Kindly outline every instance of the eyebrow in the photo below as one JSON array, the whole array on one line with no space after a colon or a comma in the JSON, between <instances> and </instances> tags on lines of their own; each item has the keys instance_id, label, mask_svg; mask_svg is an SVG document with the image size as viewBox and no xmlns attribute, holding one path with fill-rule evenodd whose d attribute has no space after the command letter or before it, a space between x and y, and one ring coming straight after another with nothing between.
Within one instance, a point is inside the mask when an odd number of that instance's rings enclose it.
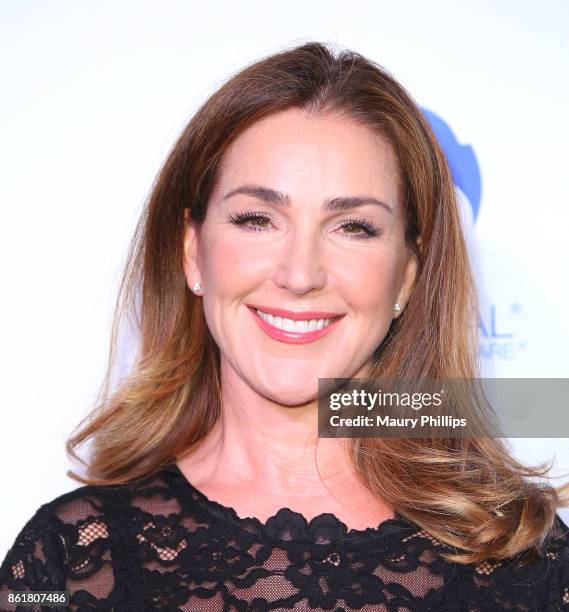
<instances>
[{"instance_id":1,"label":"eyebrow","mask_svg":"<svg viewBox=\"0 0 569 612\"><path fill-rule=\"evenodd\" d=\"M247 184L232 190L221 199L226 200L238 194L242 194L257 198L268 204L278 206L284 208L290 208L291 204L289 195L273 189L257 185ZM345 196L326 199L323 203L322 207L322 211L327 212L333 212L350 210L366 204L374 204L382 207L393 215L393 210L391 206L380 200L371 196Z\"/></svg>"}]
</instances>

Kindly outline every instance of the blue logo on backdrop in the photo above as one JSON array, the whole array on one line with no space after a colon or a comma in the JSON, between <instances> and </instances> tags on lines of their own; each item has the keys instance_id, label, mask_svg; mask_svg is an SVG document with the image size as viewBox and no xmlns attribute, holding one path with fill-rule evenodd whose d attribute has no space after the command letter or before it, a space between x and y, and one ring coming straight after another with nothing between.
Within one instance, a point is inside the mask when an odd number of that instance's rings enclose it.
<instances>
[{"instance_id":1,"label":"blue logo on backdrop","mask_svg":"<svg viewBox=\"0 0 569 612\"><path fill-rule=\"evenodd\" d=\"M481 172L472 146L459 143L451 128L442 118L431 111L421 108L435 134L447 158L452 174L455 185L460 189L467 199L473 212L473 219L475 223L480 209L481 199ZM480 341L479 358L490 360L497 358L509 361L515 359L519 350L525 349L525 343L519 341L509 326L514 325L522 309L521 303L516 303L506 305L490 304L484 313L480 313L479 326L479 337Z\"/></svg>"},{"instance_id":2,"label":"blue logo on backdrop","mask_svg":"<svg viewBox=\"0 0 569 612\"><path fill-rule=\"evenodd\" d=\"M455 185L465 194L472 208L474 221L476 221L480 207L481 199L481 176L478 163L472 147L468 145L460 144L448 124L440 117L431 111L424 108L422 110L435 134L448 160Z\"/></svg>"}]
</instances>

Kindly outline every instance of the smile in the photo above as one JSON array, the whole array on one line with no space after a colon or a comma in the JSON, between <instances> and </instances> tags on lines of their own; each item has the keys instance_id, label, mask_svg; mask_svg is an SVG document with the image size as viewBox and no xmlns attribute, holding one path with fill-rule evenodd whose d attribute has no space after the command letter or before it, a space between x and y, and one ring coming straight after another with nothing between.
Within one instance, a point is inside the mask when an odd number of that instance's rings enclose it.
<instances>
[{"instance_id":1,"label":"smile","mask_svg":"<svg viewBox=\"0 0 569 612\"><path fill-rule=\"evenodd\" d=\"M250 311L254 314L255 319L260 326L271 338L288 343L305 343L314 341L324 336L337 325L344 315L336 315L332 313L311 312L301 313L290 313L291 317L283 316L284 311L272 308L273 314L252 306L248 306ZM330 315L324 318L323 314Z\"/></svg>"}]
</instances>

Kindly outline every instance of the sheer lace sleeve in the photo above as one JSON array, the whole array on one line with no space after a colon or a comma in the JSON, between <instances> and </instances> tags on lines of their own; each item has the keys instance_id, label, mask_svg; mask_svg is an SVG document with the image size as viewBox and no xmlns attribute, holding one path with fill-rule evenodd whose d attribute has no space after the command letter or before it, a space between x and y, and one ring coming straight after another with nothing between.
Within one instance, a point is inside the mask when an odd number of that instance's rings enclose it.
<instances>
[{"instance_id":1,"label":"sheer lace sleeve","mask_svg":"<svg viewBox=\"0 0 569 612\"><path fill-rule=\"evenodd\" d=\"M569 530L560 517L556 515L553 529L542 546L540 555L536 559L533 554L525 553L515 559L489 560L475 565L473 573L474 581L462 580L456 585L461 597L460 602L468 601L470 607L465 606L464 610L479 612L489 610L517 610L525 612L569 612ZM522 564L522 560L532 560L529 565Z\"/></svg>"},{"instance_id":2,"label":"sheer lace sleeve","mask_svg":"<svg viewBox=\"0 0 569 612\"><path fill-rule=\"evenodd\" d=\"M120 553L121 538L117 536L113 547L116 557L113 570L111 566L111 545L109 535L116 526L116 521L124 525L118 493L110 487L105 491L96 491L90 487L81 487L42 506L21 530L7 554L0 568L0 592L19 591L70 591L70 605L67 609L91 609L89 605L101 601L108 601L109 607L98 607L97 610L111 610L112 598L116 580L122 578ZM48 610L52 612L55 608L36 606L7 606L3 604L2 610Z\"/></svg>"},{"instance_id":3,"label":"sheer lace sleeve","mask_svg":"<svg viewBox=\"0 0 569 612\"><path fill-rule=\"evenodd\" d=\"M42 505L28 521L20 531L0 568L0 590L2 594L14 591L42 591L65 590L61 552L61 541L54 526L48 505ZM21 606L17 608L4 605L1 610L23 610ZM26 609L34 610L33 606Z\"/></svg>"},{"instance_id":4,"label":"sheer lace sleeve","mask_svg":"<svg viewBox=\"0 0 569 612\"><path fill-rule=\"evenodd\" d=\"M556 524L551 536L547 543L545 556L549 561L550 578L548 584L547 591L549 599L549 606L548 610L558 610L569 611L569 528L557 515L556 520Z\"/></svg>"}]
</instances>

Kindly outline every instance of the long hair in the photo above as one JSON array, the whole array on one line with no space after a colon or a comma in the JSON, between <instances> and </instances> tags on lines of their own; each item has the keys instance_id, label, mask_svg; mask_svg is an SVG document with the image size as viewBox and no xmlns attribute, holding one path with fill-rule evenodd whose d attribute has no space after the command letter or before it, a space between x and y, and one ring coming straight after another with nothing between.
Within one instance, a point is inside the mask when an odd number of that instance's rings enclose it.
<instances>
[{"instance_id":1,"label":"long hair","mask_svg":"<svg viewBox=\"0 0 569 612\"><path fill-rule=\"evenodd\" d=\"M380 133L391 144L398 158L405 214L407 245L417 254L419 274L410 301L374 354L371 377L475 379L479 375L476 358L478 298L462 231L454 185L444 154L420 109L403 87L382 67L349 49L336 53L324 44L312 42L268 56L235 74L206 101L188 123L171 150L156 179L133 237L115 308L107 371L93 409L79 424L67 442L67 453L87 466L86 477L68 472L78 482L95 485L123 483L151 473L198 445L221 415L220 352L206 325L201 299L188 289L182 266L185 207L198 225L204 222L208 200L217 180L220 161L229 144L255 122L276 112L294 108L310 113L340 112ZM500 438L356 438L349 440L353 464L372 492L434 537L460 551L445 558L462 563L505 558L530 549L535 557L550 531L564 492L543 480L551 466L525 466L513 458ZM141 339L130 372L111 388L119 327L125 313L133 316ZM88 440L91 444L88 463L77 455L76 448Z\"/></svg>"}]
</instances>

